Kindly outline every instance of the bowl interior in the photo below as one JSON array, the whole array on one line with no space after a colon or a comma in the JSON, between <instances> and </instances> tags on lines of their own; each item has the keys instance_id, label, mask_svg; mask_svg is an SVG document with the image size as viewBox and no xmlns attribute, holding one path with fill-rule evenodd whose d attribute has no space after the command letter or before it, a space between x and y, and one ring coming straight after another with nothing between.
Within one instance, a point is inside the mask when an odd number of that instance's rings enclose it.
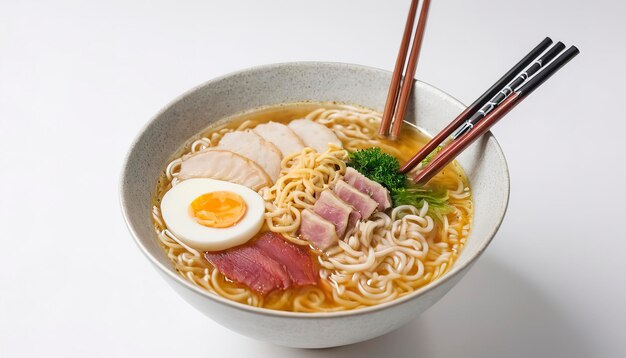
<instances>
[{"instance_id":1,"label":"bowl interior","mask_svg":"<svg viewBox=\"0 0 626 358\"><path fill-rule=\"evenodd\" d=\"M213 122L236 113L267 105L306 101L333 101L358 105L380 111L384 106L391 72L348 64L304 62L280 64L257 67L221 77L199 86L171 102L149 122L132 145L122 174L121 193L121 204L128 226L141 249L160 268L178 279L182 284L191 286L176 274L163 251L159 248L151 220L151 197L158 177L170 157L183 143ZM504 216L508 202L509 180L506 162L496 139L489 133L480 139L457 158L469 177L473 193L475 207L473 228L463 252L448 275L454 274L457 269L467 264L482 252L497 230ZM434 135L465 108L461 103L445 93L425 83L416 81L405 119Z\"/></svg>"}]
</instances>

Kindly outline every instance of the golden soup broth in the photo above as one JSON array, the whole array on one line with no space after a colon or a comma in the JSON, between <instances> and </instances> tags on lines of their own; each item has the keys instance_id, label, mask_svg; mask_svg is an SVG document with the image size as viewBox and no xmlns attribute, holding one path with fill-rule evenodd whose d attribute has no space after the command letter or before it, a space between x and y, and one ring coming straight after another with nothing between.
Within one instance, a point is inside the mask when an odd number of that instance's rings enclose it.
<instances>
[{"instance_id":1,"label":"golden soup broth","mask_svg":"<svg viewBox=\"0 0 626 358\"><path fill-rule=\"evenodd\" d=\"M250 290L227 279L211 266L199 253L187 250L175 241L163 234L165 228L158 209L163 194L172 187L165 170L160 177L152 201L155 211L153 220L161 246L179 274L192 283L211 292L245 304L273 309L288 311L316 312L337 311L360 308L380 303L403 296L439 278L450 269L463 248L471 227L473 209L468 181L462 168L454 161L438 174L428 183L427 187L444 188L455 194L450 196L449 203L457 210L444 218L434 218L435 228L435 237L424 260L423 275L413 282L397 284L393 297L374 300L365 300L338 298L334 281L322 277L318 286L308 286L273 292L263 297ZM378 137L376 133L381 114L362 108L333 103L321 103L307 102L276 105L253 110L221 120L207 128L192 138L174 154L170 160L175 160L183 155L191 152L193 143L198 147L198 139L205 138L211 139L214 146L224 132L240 129L252 128L256 125L271 121L285 123L295 119L303 118L315 111L332 110L344 110L350 112L367 113L368 121L363 121L359 125L361 133L365 133L372 141L363 140L349 141L341 137L344 147L349 150L361 149L371 147L374 142L384 151L395 156L401 163L407 160L431 138L411 125L404 124L401 136L395 141ZM261 232L270 230L266 223ZM320 253L310 249L311 254L316 256ZM441 256L444 252L446 259L442 261Z\"/></svg>"}]
</instances>

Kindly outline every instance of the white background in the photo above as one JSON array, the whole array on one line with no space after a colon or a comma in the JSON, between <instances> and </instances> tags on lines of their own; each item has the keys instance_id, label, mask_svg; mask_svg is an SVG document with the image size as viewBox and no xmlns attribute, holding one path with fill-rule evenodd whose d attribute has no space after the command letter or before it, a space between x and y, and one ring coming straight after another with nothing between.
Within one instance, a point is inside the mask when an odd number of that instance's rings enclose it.
<instances>
[{"instance_id":1,"label":"white background","mask_svg":"<svg viewBox=\"0 0 626 358\"><path fill-rule=\"evenodd\" d=\"M404 328L372 341L341 348L321 350L293 350L255 341L224 329L191 308L165 284L135 246L125 228L118 205L118 178L126 149L141 127L168 101L201 82L232 71L260 64L301 60L350 62L392 70L409 1L94 1L32 2L3 0L0 11L0 357L73 356L205 357L210 356L306 357L345 356L376 357L622 357L626 356L626 308L625 161L624 61L625 7L618 1L433 1L417 77L441 88L468 104L546 35L580 47L582 53L493 129L509 161L512 186L509 212L493 244L465 279L435 306Z\"/></svg>"}]
</instances>

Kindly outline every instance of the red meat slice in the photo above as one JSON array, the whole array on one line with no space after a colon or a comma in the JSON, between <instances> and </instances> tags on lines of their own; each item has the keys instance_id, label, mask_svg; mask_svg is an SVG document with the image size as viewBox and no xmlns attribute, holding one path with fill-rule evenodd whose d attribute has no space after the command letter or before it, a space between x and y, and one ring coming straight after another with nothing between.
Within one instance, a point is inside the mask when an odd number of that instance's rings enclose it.
<instances>
[{"instance_id":1,"label":"red meat slice","mask_svg":"<svg viewBox=\"0 0 626 358\"><path fill-rule=\"evenodd\" d=\"M291 280L283 265L265 255L263 251L254 246L245 245L229 250L217 252L205 252L205 258L225 276L235 282L246 286L263 295L277 289L285 289L291 286Z\"/></svg>"},{"instance_id":2,"label":"red meat slice","mask_svg":"<svg viewBox=\"0 0 626 358\"><path fill-rule=\"evenodd\" d=\"M204 257L227 278L239 284L246 286L262 295L265 295L275 290L283 290L293 286L303 286L317 283L317 271L310 255L306 249L288 242L279 234L267 232L251 243L223 251L215 252L205 252Z\"/></svg>"},{"instance_id":3,"label":"red meat slice","mask_svg":"<svg viewBox=\"0 0 626 358\"><path fill-rule=\"evenodd\" d=\"M310 255L305 248L293 244L287 241L279 234L271 232L267 232L259 237L259 239L253 244L260 248L267 256L283 265L292 281L295 286L311 285L317 283L317 276L316 269Z\"/></svg>"}]
</instances>

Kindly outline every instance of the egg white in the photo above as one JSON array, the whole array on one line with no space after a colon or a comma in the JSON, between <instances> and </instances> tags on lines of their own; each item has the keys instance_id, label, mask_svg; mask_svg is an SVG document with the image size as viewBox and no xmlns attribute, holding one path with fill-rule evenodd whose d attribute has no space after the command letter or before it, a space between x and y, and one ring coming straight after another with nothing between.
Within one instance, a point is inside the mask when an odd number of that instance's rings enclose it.
<instances>
[{"instance_id":1,"label":"egg white","mask_svg":"<svg viewBox=\"0 0 626 358\"><path fill-rule=\"evenodd\" d=\"M204 178L195 178L182 181L165 193L161 202L161 213L166 226L177 238L190 247L200 251L217 251L244 244L257 234L263 225L265 208L263 199L259 194L244 186L229 182ZM246 204L247 208L243 218L231 227L223 228L212 228L201 225L189 214L189 206L198 196L215 191L229 191L240 195Z\"/></svg>"}]
</instances>

